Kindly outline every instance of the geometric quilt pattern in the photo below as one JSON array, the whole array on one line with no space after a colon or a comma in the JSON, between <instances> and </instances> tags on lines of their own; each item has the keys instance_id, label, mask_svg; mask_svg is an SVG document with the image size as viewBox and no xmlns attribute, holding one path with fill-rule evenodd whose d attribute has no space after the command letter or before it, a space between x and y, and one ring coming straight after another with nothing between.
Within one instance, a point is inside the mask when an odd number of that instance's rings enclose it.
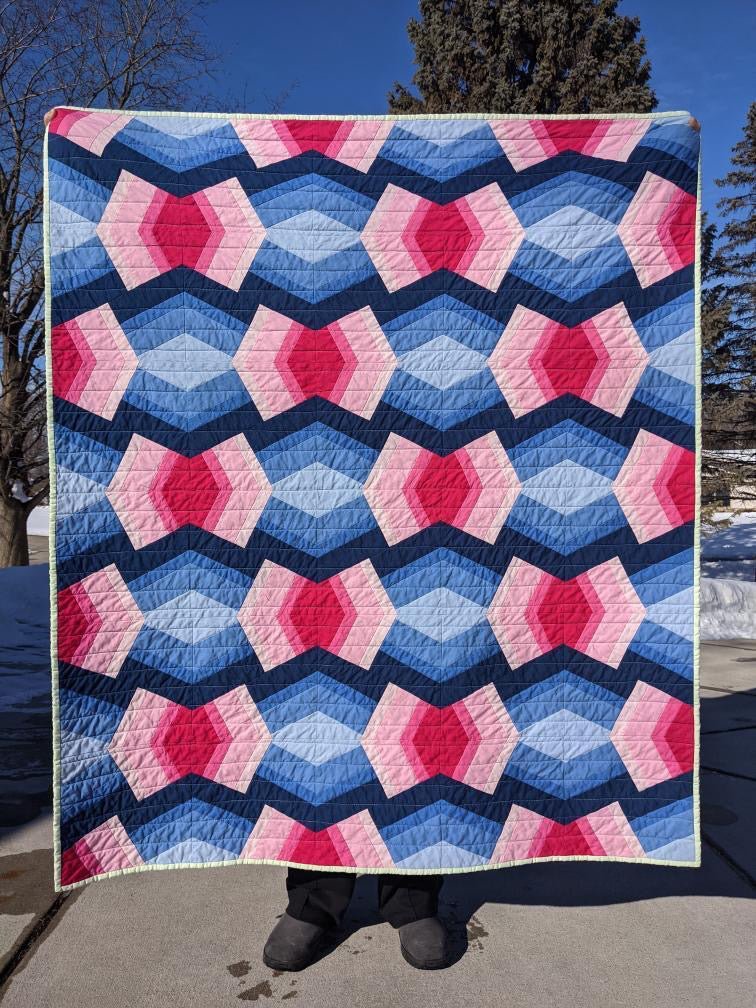
<instances>
[{"instance_id":1,"label":"geometric quilt pattern","mask_svg":"<svg viewBox=\"0 0 756 1008\"><path fill-rule=\"evenodd\" d=\"M47 130L45 211L52 500L53 671L55 694L56 886L150 867L249 861L396 873L470 871L543 859L627 860L678 865L698 864L696 664L696 257L698 137L686 114L531 118L498 116L311 117L194 115L58 108Z\"/></svg>"}]
</instances>

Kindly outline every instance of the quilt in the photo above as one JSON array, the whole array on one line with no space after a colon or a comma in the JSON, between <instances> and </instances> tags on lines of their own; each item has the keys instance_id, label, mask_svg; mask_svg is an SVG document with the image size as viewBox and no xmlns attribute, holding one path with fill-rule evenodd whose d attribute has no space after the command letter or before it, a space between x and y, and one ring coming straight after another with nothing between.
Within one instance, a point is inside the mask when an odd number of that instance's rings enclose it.
<instances>
[{"instance_id":1,"label":"quilt","mask_svg":"<svg viewBox=\"0 0 756 1008\"><path fill-rule=\"evenodd\" d=\"M46 132L45 177L56 860L57 888L142 869L249 862L380 873L450 873L553 859L617 860L693 866L699 863L696 651L698 131L685 113L592 117L458 116L234 116L57 108Z\"/></svg>"}]
</instances>

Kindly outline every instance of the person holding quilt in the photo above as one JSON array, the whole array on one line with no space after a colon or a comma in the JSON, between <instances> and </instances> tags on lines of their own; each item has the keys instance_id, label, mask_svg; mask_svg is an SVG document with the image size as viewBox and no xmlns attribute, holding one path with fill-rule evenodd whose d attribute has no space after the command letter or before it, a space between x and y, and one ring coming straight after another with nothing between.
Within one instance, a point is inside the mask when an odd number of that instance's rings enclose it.
<instances>
[{"instance_id":1,"label":"person holding quilt","mask_svg":"<svg viewBox=\"0 0 756 1008\"><path fill-rule=\"evenodd\" d=\"M70 107L54 109L46 133L45 252L52 550L51 662L54 703L56 891L133 870L232 863L286 865L287 905L264 945L263 960L273 970L302 970L322 956L346 914L359 873L374 874L379 914L398 933L400 952L412 968L441 969L453 958L437 906L444 876L556 860L615 861L695 867L700 864L695 593L697 507L698 123L682 112L582 117L475 115L394 123L392 117L203 116Z\"/></svg>"},{"instance_id":2,"label":"person holding quilt","mask_svg":"<svg viewBox=\"0 0 756 1008\"><path fill-rule=\"evenodd\" d=\"M273 929L264 948L263 959L266 965L275 970L294 971L304 969L317 959L328 943L329 933L339 927L351 900L357 877L355 873L332 871L316 871L290 867L286 879L288 902L286 910ZM401 954L408 963L418 969L439 969L449 965L448 936L444 925L437 915L439 893L443 883L443 876L426 874L408 875L377 875L379 910L382 918L399 932Z\"/></svg>"}]
</instances>

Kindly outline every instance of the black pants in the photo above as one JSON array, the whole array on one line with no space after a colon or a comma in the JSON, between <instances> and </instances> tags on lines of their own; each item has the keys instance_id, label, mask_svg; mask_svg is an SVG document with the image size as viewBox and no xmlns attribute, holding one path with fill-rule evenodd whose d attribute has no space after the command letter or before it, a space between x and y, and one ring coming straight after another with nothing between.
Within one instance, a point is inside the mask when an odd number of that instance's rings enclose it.
<instances>
[{"instance_id":1,"label":"black pants","mask_svg":"<svg viewBox=\"0 0 756 1008\"><path fill-rule=\"evenodd\" d=\"M337 927L348 907L356 882L356 873L321 872L289 867L286 883L289 900L287 912L291 917L327 928ZM437 915L438 897L443 881L443 875L377 875L379 912L384 920L396 928L413 921Z\"/></svg>"}]
</instances>

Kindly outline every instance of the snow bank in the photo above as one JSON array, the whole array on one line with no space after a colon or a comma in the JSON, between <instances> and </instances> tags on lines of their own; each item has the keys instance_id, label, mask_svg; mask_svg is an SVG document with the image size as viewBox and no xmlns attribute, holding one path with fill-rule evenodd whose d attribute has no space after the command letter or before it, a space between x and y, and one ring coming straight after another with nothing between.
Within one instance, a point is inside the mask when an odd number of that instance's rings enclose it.
<instances>
[{"instance_id":1,"label":"snow bank","mask_svg":"<svg viewBox=\"0 0 756 1008\"><path fill-rule=\"evenodd\" d=\"M17 827L48 811L51 782L51 683L49 645L48 565L0 569L0 831Z\"/></svg>"},{"instance_id":2,"label":"snow bank","mask_svg":"<svg viewBox=\"0 0 756 1008\"><path fill-rule=\"evenodd\" d=\"M756 639L756 584L737 580L702 578L700 584L700 635L702 640L743 639Z\"/></svg>"},{"instance_id":3,"label":"snow bank","mask_svg":"<svg viewBox=\"0 0 756 1008\"><path fill-rule=\"evenodd\" d=\"M38 565L0 569L0 653L32 643L36 646L41 643L46 649L49 624L49 567L46 563Z\"/></svg>"},{"instance_id":4,"label":"snow bank","mask_svg":"<svg viewBox=\"0 0 756 1008\"><path fill-rule=\"evenodd\" d=\"M751 582L756 581L756 512L746 512L738 514L723 512L717 517L728 518L733 522L728 528L722 529L704 526L702 530L701 553L701 572L703 577Z\"/></svg>"},{"instance_id":5,"label":"snow bank","mask_svg":"<svg viewBox=\"0 0 756 1008\"><path fill-rule=\"evenodd\" d=\"M756 560L705 560L701 560L701 574L703 578L738 580L752 583L756 581Z\"/></svg>"},{"instance_id":6,"label":"snow bank","mask_svg":"<svg viewBox=\"0 0 756 1008\"><path fill-rule=\"evenodd\" d=\"M702 527L701 558L714 560L727 559L756 559L756 512L744 512L736 514L722 512L722 517L729 517L733 523L728 527L720 530L715 527Z\"/></svg>"}]
</instances>

